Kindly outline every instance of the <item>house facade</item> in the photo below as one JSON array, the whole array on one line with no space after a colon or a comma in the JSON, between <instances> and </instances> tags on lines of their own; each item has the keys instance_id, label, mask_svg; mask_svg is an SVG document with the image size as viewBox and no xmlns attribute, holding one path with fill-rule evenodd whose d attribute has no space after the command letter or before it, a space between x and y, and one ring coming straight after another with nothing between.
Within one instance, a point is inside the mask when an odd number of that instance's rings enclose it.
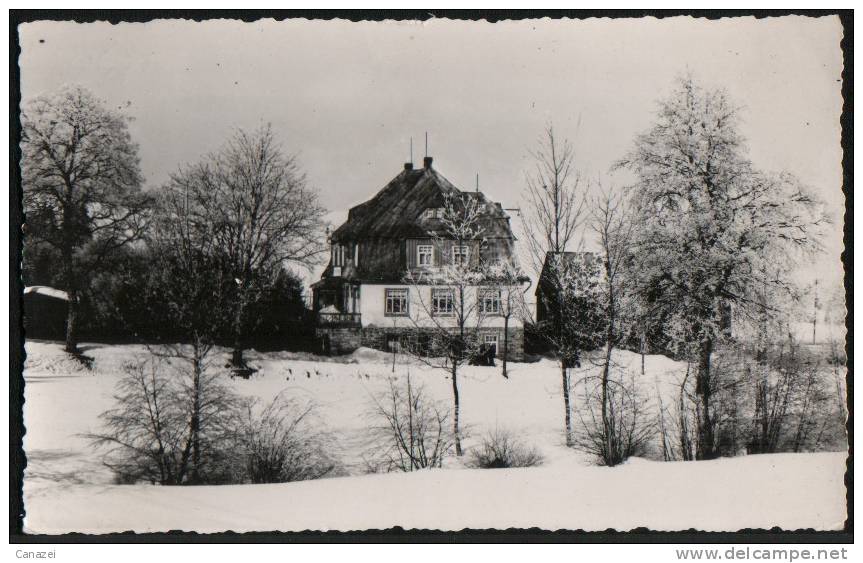
<instances>
[{"instance_id":1,"label":"house facade","mask_svg":"<svg viewBox=\"0 0 863 563\"><path fill-rule=\"evenodd\" d=\"M455 309L461 303L469 304L466 324L500 355L503 351L504 331L506 325L508 358L517 361L523 358L523 325L519 315L509 315L501 293L509 289L478 276L475 282L456 294L445 273L455 264L481 272L484 265L514 260L514 237L506 214L499 203L489 201L480 191L461 191L432 167L432 157L425 157L422 169L415 169L410 163L371 199L350 209L347 221L330 234L330 260L320 280L312 285L317 335L324 351L335 354L347 353L361 346L389 351L410 335L414 337L433 327L456 327ZM448 202L456 198L471 202L477 213L478 236L457 240L447 232L445 212Z\"/></svg>"}]
</instances>

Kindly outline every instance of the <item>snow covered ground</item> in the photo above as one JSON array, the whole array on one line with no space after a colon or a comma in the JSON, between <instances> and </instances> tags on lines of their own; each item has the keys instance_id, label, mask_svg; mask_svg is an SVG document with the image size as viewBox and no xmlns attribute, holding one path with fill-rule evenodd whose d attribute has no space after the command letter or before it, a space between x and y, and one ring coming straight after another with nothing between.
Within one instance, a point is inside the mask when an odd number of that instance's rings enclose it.
<instances>
[{"instance_id":1,"label":"snow covered ground","mask_svg":"<svg viewBox=\"0 0 863 563\"><path fill-rule=\"evenodd\" d=\"M642 526L659 530L734 530L751 527L840 529L845 516L844 453L764 455L704 462L660 462L636 459L616 468L595 467L587 457L563 446L562 427L563 412L559 372L553 361L511 365L510 379L501 378L499 367L469 367L460 381L463 422L472 437L464 441L467 448L487 430L500 426L514 431L525 442L538 447L547 460L540 468L487 470L467 469L454 458L442 469L405 474L363 475L361 455L367 446L370 396L383 391L391 374L391 355L361 349L345 363L289 353L248 354L260 373L248 381L236 380L231 383L239 393L268 400L280 392L314 400L334 437L334 452L342 459L351 476L288 484L185 487L116 484L82 434L98 429L98 414L111 406L113 390L123 362L146 351L139 346L84 345L85 353L95 359L91 372L65 357L57 343L27 342L24 446L28 459L24 483L25 530L36 533L192 530L203 532L269 530L354 530L392 527L446 529L536 526L547 529L624 530ZM643 384L646 390L665 389L680 377L681 365L661 356L647 356ZM413 380L424 384L432 395L450 404L451 385L443 373L399 359L396 376L410 369ZM621 351L616 361L636 365L639 356Z\"/></svg>"}]
</instances>

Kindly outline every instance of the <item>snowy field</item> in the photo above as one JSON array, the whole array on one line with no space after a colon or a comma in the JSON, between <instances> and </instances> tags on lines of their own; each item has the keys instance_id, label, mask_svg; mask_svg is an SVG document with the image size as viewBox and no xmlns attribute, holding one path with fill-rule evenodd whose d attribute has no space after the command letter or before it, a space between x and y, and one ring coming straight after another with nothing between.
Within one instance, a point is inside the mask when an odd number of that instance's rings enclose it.
<instances>
[{"instance_id":1,"label":"snowy field","mask_svg":"<svg viewBox=\"0 0 863 563\"><path fill-rule=\"evenodd\" d=\"M589 458L563 446L563 414L559 370L552 361L511 365L509 380L502 378L499 367L468 367L460 380L463 424L468 431L467 449L486 431L498 427L512 430L525 443L536 446L547 460L541 467L520 469L467 469L453 457L440 469L404 474L364 475L361 454L367 448L370 398L384 390L392 374L391 355L360 349L344 363L289 353L249 353L249 360L261 370L251 380L230 382L237 392L268 401L280 392L314 400L334 437L333 449L351 476L287 484L184 487L116 484L82 434L98 430L98 414L108 408L123 363L146 350L139 346L81 345L95 363L89 372L64 356L59 343L27 342L24 448L28 458L24 484L25 530L32 533L155 531L179 530L215 532L383 529L393 527L439 529L530 527L595 530L646 527L657 530L736 530L744 528L841 529L845 516L844 453L760 455L704 462L660 462L636 458L617 468L595 467ZM661 356L647 356L642 386L648 391L665 393L680 376L681 365ZM451 404L451 385L442 372L399 359L395 374L403 376L409 368L413 381L422 382L434 397ZM640 366L640 356L622 351L616 361Z\"/></svg>"}]
</instances>

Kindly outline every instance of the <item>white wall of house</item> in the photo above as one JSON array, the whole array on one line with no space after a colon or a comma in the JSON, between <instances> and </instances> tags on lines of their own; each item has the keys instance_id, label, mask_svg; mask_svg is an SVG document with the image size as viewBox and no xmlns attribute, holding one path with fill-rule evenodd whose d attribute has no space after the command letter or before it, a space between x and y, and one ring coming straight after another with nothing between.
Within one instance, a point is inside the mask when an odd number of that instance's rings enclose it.
<instances>
[{"instance_id":1,"label":"white wall of house","mask_svg":"<svg viewBox=\"0 0 863 563\"><path fill-rule=\"evenodd\" d=\"M426 326L455 326L455 316L437 316L433 319L428 315L432 308L432 291L434 286L416 286L393 284L362 284L360 292L360 307L362 326L410 328ZM408 316L391 316L386 314L386 289L407 289L409 297ZM491 328L504 328L504 319L501 315L483 314L481 318L481 326ZM474 311L478 311L477 300L477 287L469 287L467 292L465 309L469 307ZM516 313L509 318L509 328L521 328L523 323ZM470 324L475 326L477 322L477 314L470 316ZM521 291L517 286L513 291Z\"/></svg>"}]
</instances>

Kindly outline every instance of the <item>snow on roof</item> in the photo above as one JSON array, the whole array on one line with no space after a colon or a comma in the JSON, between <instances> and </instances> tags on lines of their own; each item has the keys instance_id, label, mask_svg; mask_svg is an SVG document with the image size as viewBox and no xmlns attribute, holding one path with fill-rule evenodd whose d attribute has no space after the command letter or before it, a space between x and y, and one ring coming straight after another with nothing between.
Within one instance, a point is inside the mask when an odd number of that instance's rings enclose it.
<instances>
[{"instance_id":1,"label":"snow on roof","mask_svg":"<svg viewBox=\"0 0 863 563\"><path fill-rule=\"evenodd\" d=\"M47 286L29 286L24 289L24 294L37 294L67 301L69 300L68 292Z\"/></svg>"}]
</instances>

